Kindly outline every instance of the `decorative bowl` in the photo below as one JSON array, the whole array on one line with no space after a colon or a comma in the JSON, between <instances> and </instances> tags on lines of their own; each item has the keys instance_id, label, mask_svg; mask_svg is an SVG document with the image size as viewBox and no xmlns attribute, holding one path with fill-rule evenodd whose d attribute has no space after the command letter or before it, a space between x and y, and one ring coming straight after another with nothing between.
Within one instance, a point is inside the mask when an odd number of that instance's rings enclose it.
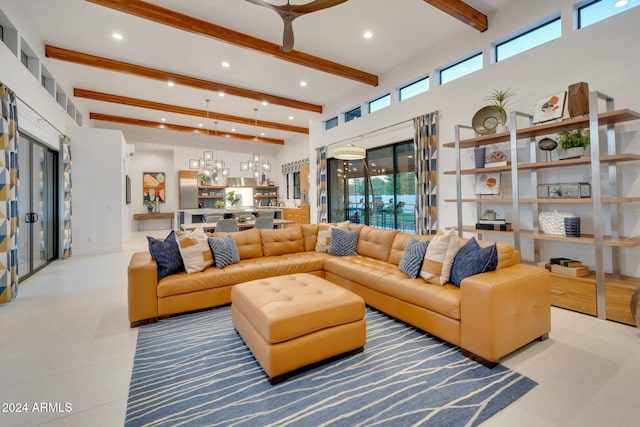
<instances>
[{"instance_id":1,"label":"decorative bowl","mask_svg":"<svg viewBox=\"0 0 640 427\"><path fill-rule=\"evenodd\" d=\"M479 135L487 135L495 133L497 126L506 124L507 118L505 111L499 111L493 106L486 106L476 112L472 120L472 127Z\"/></svg>"}]
</instances>

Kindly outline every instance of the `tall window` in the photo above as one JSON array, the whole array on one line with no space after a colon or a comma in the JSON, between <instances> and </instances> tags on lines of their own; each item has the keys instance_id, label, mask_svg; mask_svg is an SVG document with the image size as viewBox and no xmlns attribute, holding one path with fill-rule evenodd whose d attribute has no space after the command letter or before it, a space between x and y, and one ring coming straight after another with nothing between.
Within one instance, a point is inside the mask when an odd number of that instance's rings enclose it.
<instances>
[{"instance_id":1,"label":"tall window","mask_svg":"<svg viewBox=\"0 0 640 427\"><path fill-rule=\"evenodd\" d=\"M328 159L329 173L328 180L329 196L329 221L334 222L348 220L352 223L366 224L373 227L395 229L407 232L415 232L415 168L413 148L413 141L404 142L368 150L367 155L368 175L365 169L363 160L347 161L336 159Z\"/></svg>"},{"instance_id":2,"label":"tall window","mask_svg":"<svg viewBox=\"0 0 640 427\"><path fill-rule=\"evenodd\" d=\"M296 199L300 199L301 197L300 176L300 172L294 172L293 175L293 198Z\"/></svg>"},{"instance_id":3,"label":"tall window","mask_svg":"<svg viewBox=\"0 0 640 427\"><path fill-rule=\"evenodd\" d=\"M561 19L557 18L515 36L503 42L496 44L495 48L496 62L498 62L553 40L561 37Z\"/></svg>"},{"instance_id":4,"label":"tall window","mask_svg":"<svg viewBox=\"0 0 640 427\"><path fill-rule=\"evenodd\" d=\"M597 0L578 7L577 11L578 17L578 28L583 28L628 10L636 6L640 5L640 0Z\"/></svg>"}]
</instances>

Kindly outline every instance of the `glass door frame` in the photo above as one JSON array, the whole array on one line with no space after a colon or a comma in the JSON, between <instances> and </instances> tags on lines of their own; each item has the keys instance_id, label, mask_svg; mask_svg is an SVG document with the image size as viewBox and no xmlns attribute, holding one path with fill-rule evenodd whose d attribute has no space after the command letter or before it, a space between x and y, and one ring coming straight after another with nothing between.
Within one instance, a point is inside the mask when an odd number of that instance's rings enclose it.
<instances>
[{"instance_id":1,"label":"glass door frame","mask_svg":"<svg viewBox=\"0 0 640 427\"><path fill-rule=\"evenodd\" d=\"M19 252L19 256L29 256L28 261L22 262L18 261L18 270L19 280L23 280L31 276L60 257L60 190L60 175L59 152L44 144L32 137L27 133L20 131L18 143L19 155L19 162L26 154L28 161L27 170L18 169L18 210L19 232L18 239L30 239L26 253ZM26 199L29 203L27 208L20 203ZM37 150L41 150L42 156L36 159ZM28 273L20 272L27 267ZM39 228L32 224L39 224ZM26 149L28 153L22 153ZM24 229L28 226L28 232Z\"/></svg>"}]
</instances>

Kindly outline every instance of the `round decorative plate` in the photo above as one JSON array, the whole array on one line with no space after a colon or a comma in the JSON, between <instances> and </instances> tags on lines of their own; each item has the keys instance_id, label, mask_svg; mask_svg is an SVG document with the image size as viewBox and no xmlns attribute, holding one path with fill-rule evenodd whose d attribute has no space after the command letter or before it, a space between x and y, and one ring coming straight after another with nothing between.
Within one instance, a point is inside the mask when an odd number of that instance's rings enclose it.
<instances>
[{"instance_id":1,"label":"round decorative plate","mask_svg":"<svg viewBox=\"0 0 640 427\"><path fill-rule=\"evenodd\" d=\"M549 151L554 150L557 146L558 145L556 141L550 138L546 137L545 137L538 142L538 147L542 150Z\"/></svg>"},{"instance_id":2,"label":"round decorative plate","mask_svg":"<svg viewBox=\"0 0 640 427\"><path fill-rule=\"evenodd\" d=\"M479 135L486 135L495 133L497 126L506 124L507 117L505 111L499 111L493 106L488 106L482 108L476 112L472 120L472 127Z\"/></svg>"}]
</instances>

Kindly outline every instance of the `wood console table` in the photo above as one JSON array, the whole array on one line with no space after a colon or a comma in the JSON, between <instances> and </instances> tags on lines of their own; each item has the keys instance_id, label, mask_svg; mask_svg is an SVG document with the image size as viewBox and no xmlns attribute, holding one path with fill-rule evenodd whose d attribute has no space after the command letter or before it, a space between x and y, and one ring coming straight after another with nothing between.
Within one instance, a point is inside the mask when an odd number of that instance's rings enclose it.
<instances>
[{"instance_id":1,"label":"wood console table","mask_svg":"<svg viewBox=\"0 0 640 427\"><path fill-rule=\"evenodd\" d=\"M133 220L136 221L154 220L165 219L169 219L171 223L171 229L173 229L174 221L174 213L170 212L160 213L151 212L153 213L138 213L133 215ZM140 231L140 222L138 225L138 231Z\"/></svg>"}]
</instances>

